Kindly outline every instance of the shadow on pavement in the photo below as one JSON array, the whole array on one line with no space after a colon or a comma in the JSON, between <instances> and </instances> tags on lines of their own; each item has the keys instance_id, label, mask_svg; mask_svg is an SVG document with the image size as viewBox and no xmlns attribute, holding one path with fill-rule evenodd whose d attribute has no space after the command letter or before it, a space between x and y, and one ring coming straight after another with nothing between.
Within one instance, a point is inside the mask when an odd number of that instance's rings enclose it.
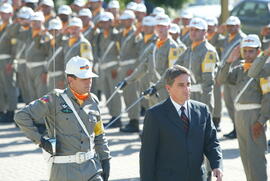
<instances>
[{"instance_id":1,"label":"shadow on pavement","mask_svg":"<svg viewBox=\"0 0 270 181\"><path fill-rule=\"evenodd\" d=\"M8 157L13 156L11 157L18 156L28 154L38 153L42 153L41 149L38 148L34 150L21 151L17 151L3 152L1 153L0 151L0 157Z\"/></svg>"},{"instance_id":2,"label":"shadow on pavement","mask_svg":"<svg viewBox=\"0 0 270 181\"><path fill-rule=\"evenodd\" d=\"M109 181L139 181L141 179L137 178L127 178L125 179L114 179Z\"/></svg>"},{"instance_id":3,"label":"shadow on pavement","mask_svg":"<svg viewBox=\"0 0 270 181\"><path fill-rule=\"evenodd\" d=\"M239 157L240 157L240 153L239 149L223 149L222 152L223 155L223 159L233 159Z\"/></svg>"},{"instance_id":4,"label":"shadow on pavement","mask_svg":"<svg viewBox=\"0 0 270 181\"><path fill-rule=\"evenodd\" d=\"M140 142L140 139L138 138L136 139L110 139L108 140L109 144L109 146L112 146L122 144L126 144L131 143L129 144L133 143L132 144L135 142Z\"/></svg>"},{"instance_id":5,"label":"shadow on pavement","mask_svg":"<svg viewBox=\"0 0 270 181\"><path fill-rule=\"evenodd\" d=\"M1 135L0 134L0 139L3 138L10 138L21 137L25 137L25 136L22 132L18 132L16 133L12 133Z\"/></svg>"},{"instance_id":6,"label":"shadow on pavement","mask_svg":"<svg viewBox=\"0 0 270 181\"><path fill-rule=\"evenodd\" d=\"M0 148L8 147L20 145L27 144L34 144L29 140L25 140L23 141L13 141L8 143L2 144L0 144Z\"/></svg>"},{"instance_id":7,"label":"shadow on pavement","mask_svg":"<svg viewBox=\"0 0 270 181\"><path fill-rule=\"evenodd\" d=\"M127 146L123 149L116 151L111 151L111 155L114 157L128 155L139 152L140 150L140 146L141 148L140 144L135 144L137 145L132 144L134 145L129 145Z\"/></svg>"},{"instance_id":8,"label":"shadow on pavement","mask_svg":"<svg viewBox=\"0 0 270 181\"><path fill-rule=\"evenodd\" d=\"M19 131L19 128L15 127L15 124L14 127L11 128L3 128L3 127L0 127L0 132L10 132L10 131ZM2 125L9 125L4 123L0 123L0 126ZM11 124L9 123L9 124ZM13 124L13 123L12 124Z\"/></svg>"}]
</instances>

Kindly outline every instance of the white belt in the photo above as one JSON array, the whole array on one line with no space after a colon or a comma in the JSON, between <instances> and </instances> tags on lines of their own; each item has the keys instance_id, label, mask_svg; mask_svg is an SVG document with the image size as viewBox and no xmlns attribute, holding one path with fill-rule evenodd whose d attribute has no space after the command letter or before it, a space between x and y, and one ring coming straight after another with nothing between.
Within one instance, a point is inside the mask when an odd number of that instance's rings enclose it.
<instances>
[{"instance_id":1,"label":"white belt","mask_svg":"<svg viewBox=\"0 0 270 181\"><path fill-rule=\"evenodd\" d=\"M104 70L108 68L112 67L118 64L118 62L116 61L110 61L112 62L103 63L100 65L100 69Z\"/></svg>"},{"instance_id":2,"label":"white belt","mask_svg":"<svg viewBox=\"0 0 270 181\"><path fill-rule=\"evenodd\" d=\"M93 158L94 158L95 154L95 152L91 151L87 152L78 152L74 155L62 156L54 156L53 164L54 163L75 163L80 164L85 162Z\"/></svg>"},{"instance_id":3,"label":"white belt","mask_svg":"<svg viewBox=\"0 0 270 181\"><path fill-rule=\"evenodd\" d=\"M202 85L200 84L193 84L195 85L191 85L190 90L192 92L198 92L202 93L203 92L202 87Z\"/></svg>"},{"instance_id":4,"label":"white belt","mask_svg":"<svg viewBox=\"0 0 270 181\"><path fill-rule=\"evenodd\" d=\"M25 64L26 63L26 59L16 59L15 58L14 63L19 64Z\"/></svg>"},{"instance_id":5,"label":"white belt","mask_svg":"<svg viewBox=\"0 0 270 181\"><path fill-rule=\"evenodd\" d=\"M62 71L57 71L53 72L48 72L48 76L51 77L56 77L64 74L64 72Z\"/></svg>"},{"instance_id":6,"label":"white belt","mask_svg":"<svg viewBox=\"0 0 270 181\"><path fill-rule=\"evenodd\" d=\"M28 68L34 68L39 66L46 65L47 62L45 61L41 61L43 62L26 62Z\"/></svg>"},{"instance_id":7,"label":"white belt","mask_svg":"<svg viewBox=\"0 0 270 181\"><path fill-rule=\"evenodd\" d=\"M253 103L249 104L242 104L236 103L235 106L236 111L246 110L250 110L257 109L261 108L261 104L257 104Z\"/></svg>"},{"instance_id":8,"label":"white belt","mask_svg":"<svg viewBox=\"0 0 270 181\"><path fill-rule=\"evenodd\" d=\"M119 65L120 63L120 66L124 66L128 65L133 64L136 62L136 59L129 59L131 60L126 60L120 61Z\"/></svg>"},{"instance_id":9,"label":"white belt","mask_svg":"<svg viewBox=\"0 0 270 181\"><path fill-rule=\"evenodd\" d=\"M0 60L11 58L11 55L7 54L0 54Z\"/></svg>"}]
</instances>

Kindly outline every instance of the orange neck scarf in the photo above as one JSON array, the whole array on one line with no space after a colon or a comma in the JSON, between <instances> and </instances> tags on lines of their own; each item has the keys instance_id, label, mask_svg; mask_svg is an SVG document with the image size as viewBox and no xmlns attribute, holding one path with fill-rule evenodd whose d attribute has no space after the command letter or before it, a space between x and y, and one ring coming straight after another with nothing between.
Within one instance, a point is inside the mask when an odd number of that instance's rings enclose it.
<instances>
[{"instance_id":1,"label":"orange neck scarf","mask_svg":"<svg viewBox=\"0 0 270 181\"><path fill-rule=\"evenodd\" d=\"M236 36L236 32L235 34L229 34L229 39L228 40L229 42L233 40Z\"/></svg>"},{"instance_id":2,"label":"orange neck scarf","mask_svg":"<svg viewBox=\"0 0 270 181\"><path fill-rule=\"evenodd\" d=\"M35 38L41 31L41 29L33 29L32 32L32 38Z\"/></svg>"},{"instance_id":3,"label":"orange neck scarf","mask_svg":"<svg viewBox=\"0 0 270 181\"><path fill-rule=\"evenodd\" d=\"M131 31L132 27L128 27L130 28L125 28L123 31L123 35L124 37L128 35L127 34Z\"/></svg>"},{"instance_id":4,"label":"orange neck scarf","mask_svg":"<svg viewBox=\"0 0 270 181\"><path fill-rule=\"evenodd\" d=\"M30 29L30 26L26 25L23 25L22 27L22 31L23 29L25 31Z\"/></svg>"},{"instance_id":5,"label":"orange neck scarf","mask_svg":"<svg viewBox=\"0 0 270 181\"><path fill-rule=\"evenodd\" d=\"M77 42L78 38L76 37L73 37L69 38L68 44L70 48L72 46Z\"/></svg>"},{"instance_id":6,"label":"orange neck scarf","mask_svg":"<svg viewBox=\"0 0 270 181\"><path fill-rule=\"evenodd\" d=\"M93 16L95 16L101 11L101 7L98 8L93 11Z\"/></svg>"},{"instance_id":7,"label":"orange neck scarf","mask_svg":"<svg viewBox=\"0 0 270 181\"><path fill-rule=\"evenodd\" d=\"M216 32L211 32L213 33L207 34L207 39L208 41L213 40L211 39L215 36Z\"/></svg>"},{"instance_id":8,"label":"orange neck scarf","mask_svg":"<svg viewBox=\"0 0 270 181\"><path fill-rule=\"evenodd\" d=\"M8 23L4 23L0 25L0 32L2 32L6 27Z\"/></svg>"},{"instance_id":9,"label":"orange neck scarf","mask_svg":"<svg viewBox=\"0 0 270 181\"><path fill-rule=\"evenodd\" d=\"M84 27L83 28L82 32L84 32L88 30L90 26L91 25L88 25Z\"/></svg>"},{"instance_id":10,"label":"orange neck scarf","mask_svg":"<svg viewBox=\"0 0 270 181\"><path fill-rule=\"evenodd\" d=\"M192 42L191 49L193 50L203 42L205 40L200 41Z\"/></svg>"},{"instance_id":11,"label":"orange neck scarf","mask_svg":"<svg viewBox=\"0 0 270 181\"><path fill-rule=\"evenodd\" d=\"M243 66L244 72L245 72L249 70L252 64L253 63L246 62L244 64L243 62Z\"/></svg>"},{"instance_id":12,"label":"orange neck scarf","mask_svg":"<svg viewBox=\"0 0 270 181\"><path fill-rule=\"evenodd\" d=\"M158 39L156 42L157 49L158 48L159 48L163 46L167 40L168 39L162 40Z\"/></svg>"},{"instance_id":13,"label":"orange neck scarf","mask_svg":"<svg viewBox=\"0 0 270 181\"><path fill-rule=\"evenodd\" d=\"M107 38L109 37L109 30L104 30L103 33L104 37Z\"/></svg>"},{"instance_id":14,"label":"orange neck scarf","mask_svg":"<svg viewBox=\"0 0 270 181\"><path fill-rule=\"evenodd\" d=\"M50 14L48 15L46 15L45 18L45 22L46 22L53 16Z\"/></svg>"},{"instance_id":15,"label":"orange neck scarf","mask_svg":"<svg viewBox=\"0 0 270 181\"><path fill-rule=\"evenodd\" d=\"M77 92L70 88L71 91L77 100L80 105L82 105L87 98L89 98L89 93L81 94L77 93Z\"/></svg>"},{"instance_id":16,"label":"orange neck scarf","mask_svg":"<svg viewBox=\"0 0 270 181\"><path fill-rule=\"evenodd\" d=\"M184 26L182 29L181 34L182 36L186 35L189 30L189 27L188 26Z\"/></svg>"},{"instance_id":17,"label":"orange neck scarf","mask_svg":"<svg viewBox=\"0 0 270 181\"><path fill-rule=\"evenodd\" d=\"M144 43L146 43L152 38L153 34L154 33L150 34L145 34L144 37Z\"/></svg>"}]
</instances>

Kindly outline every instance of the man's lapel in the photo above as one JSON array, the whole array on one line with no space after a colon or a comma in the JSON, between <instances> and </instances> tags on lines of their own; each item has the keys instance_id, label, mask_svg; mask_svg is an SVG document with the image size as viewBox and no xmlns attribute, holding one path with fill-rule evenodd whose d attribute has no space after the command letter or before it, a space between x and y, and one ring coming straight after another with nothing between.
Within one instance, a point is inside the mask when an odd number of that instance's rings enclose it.
<instances>
[{"instance_id":1,"label":"man's lapel","mask_svg":"<svg viewBox=\"0 0 270 181\"><path fill-rule=\"evenodd\" d=\"M183 129L183 124L181 120L179 115L178 115L177 111L171 101L169 97L164 103L165 108L167 109L166 113L167 113L168 120L170 121L180 128Z\"/></svg>"},{"instance_id":2,"label":"man's lapel","mask_svg":"<svg viewBox=\"0 0 270 181\"><path fill-rule=\"evenodd\" d=\"M194 104L193 106L192 101L189 100L187 106L188 104L188 117L190 121L189 131L193 131L192 130L197 123L199 119L197 111L194 109Z\"/></svg>"}]
</instances>

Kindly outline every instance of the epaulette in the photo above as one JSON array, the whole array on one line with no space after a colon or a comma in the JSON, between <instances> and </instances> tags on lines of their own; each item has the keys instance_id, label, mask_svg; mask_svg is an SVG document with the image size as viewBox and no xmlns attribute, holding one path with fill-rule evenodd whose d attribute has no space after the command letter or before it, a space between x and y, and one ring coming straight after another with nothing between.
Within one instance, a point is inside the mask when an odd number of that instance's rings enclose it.
<instances>
[{"instance_id":1,"label":"epaulette","mask_svg":"<svg viewBox=\"0 0 270 181\"><path fill-rule=\"evenodd\" d=\"M92 99L98 104L99 104L99 100L97 96L95 94L91 93L90 94Z\"/></svg>"},{"instance_id":2,"label":"epaulette","mask_svg":"<svg viewBox=\"0 0 270 181\"><path fill-rule=\"evenodd\" d=\"M60 96L60 94L64 93L65 90L63 89L54 89L52 92L56 94L58 96Z\"/></svg>"}]
</instances>

